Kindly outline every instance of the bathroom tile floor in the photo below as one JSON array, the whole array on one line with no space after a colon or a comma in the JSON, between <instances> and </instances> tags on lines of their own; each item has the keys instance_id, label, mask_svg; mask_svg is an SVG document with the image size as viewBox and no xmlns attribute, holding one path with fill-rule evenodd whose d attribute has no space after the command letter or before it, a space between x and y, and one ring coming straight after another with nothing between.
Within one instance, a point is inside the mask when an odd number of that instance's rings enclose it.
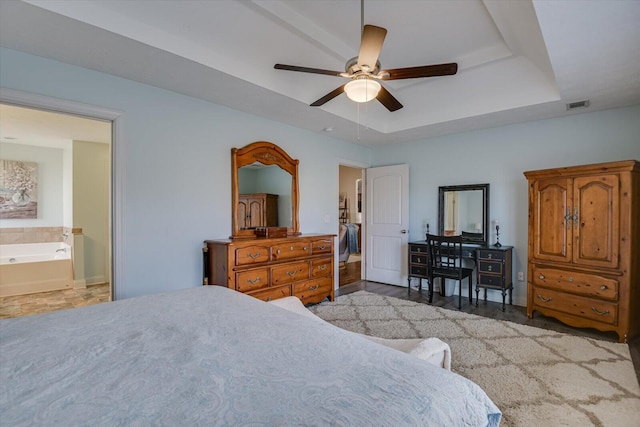
<instances>
[{"instance_id":1,"label":"bathroom tile floor","mask_svg":"<svg viewBox=\"0 0 640 427\"><path fill-rule=\"evenodd\" d=\"M87 306L110 301L110 294L109 283L86 286L86 289L69 289L25 295L4 297L0 297L0 319L3 319L50 312L83 306Z\"/></svg>"}]
</instances>

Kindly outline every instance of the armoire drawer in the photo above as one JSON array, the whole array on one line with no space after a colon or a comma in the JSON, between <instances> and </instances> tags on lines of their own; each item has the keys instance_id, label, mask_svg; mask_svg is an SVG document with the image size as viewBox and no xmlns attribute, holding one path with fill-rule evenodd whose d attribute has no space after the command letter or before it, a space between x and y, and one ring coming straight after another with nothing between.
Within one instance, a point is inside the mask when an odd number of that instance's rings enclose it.
<instances>
[{"instance_id":1,"label":"armoire drawer","mask_svg":"<svg viewBox=\"0 0 640 427\"><path fill-rule=\"evenodd\" d=\"M236 290L242 292L247 292L264 288L269 287L269 272L267 268L245 271L236 273Z\"/></svg>"},{"instance_id":2,"label":"armoire drawer","mask_svg":"<svg viewBox=\"0 0 640 427\"><path fill-rule=\"evenodd\" d=\"M532 281L537 286L541 286L578 295L600 298L615 301L618 299L618 284L617 280L597 275L581 273L573 271L549 268L534 268Z\"/></svg>"},{"instance_id":3,"label":"armoire drawer","mask_svg":"<svg viewBox=\"0 0 640 427\"><path fill-rule=\"evenodd\" d=\"M561 312L598 321L599 322L616 325L618 321L618 308L617 304L605 301L568 294L534 286L533 291L534 304L540 307L552 309Z\"/></svg>"},{"instance_id":4,"label":"armoire drawer","mask_svg":"<svg viewBox=\"0 0 640 427\"><path fill-rule=\"evenodd\" d=\"M309 278L309 261L302 261L300 262L295 262L279 265L271 268L271 285L275 286L307 279Z\"/></svg>"}]
</instances>

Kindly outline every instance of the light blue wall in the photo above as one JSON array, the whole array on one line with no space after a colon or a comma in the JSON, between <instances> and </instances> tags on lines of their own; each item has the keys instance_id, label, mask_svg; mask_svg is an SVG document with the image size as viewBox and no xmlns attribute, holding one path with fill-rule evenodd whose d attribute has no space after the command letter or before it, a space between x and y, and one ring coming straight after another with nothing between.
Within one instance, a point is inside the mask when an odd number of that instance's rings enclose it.
<instances>
[{"instance_id":1,"label":"light blue wall","mask_svg":"<svg viewBox=\"0 0 640 427\"><path fill-rule=\"evenodd\" d=\"M562 118L531 122L428 139L407 144L384 146L373 150L372 165L378 166L407 163L410 169L410 240L424 239L424 222L429 219L432 232L437 232L438 186L449 185L490 183L490 218L500 220L500 240L503 244L515 246L514 289L514 302L526 306L526 282L516 282L516 272L524 271L526 280L528 213L528 188L523 172L530 170L640 158L640 106L580 114ZM490 241L495 242L495 227Z\"/></svg>"},{"instance_id":2,"label":"light blue wall","mask_svg":"<svg viewBox=\"0 0 640 427\"><path fill-rule=\"evenodd\" d=\"M254 141L263 140L274 142L300 162L300 224L302 232L336 233L338 224L336 200L338 185L338 159L349 159L355 162L370 162L370 149L246 114L214 104L135 82L11 50L0 49L0 87L74 101L124 112L124 124L126 163L124 194L124 218L126 234L122 243L126 256L124 279L116 285L117 298L122 298L202 285L201 249L203 240L228 237L231 231L231 189L230 152L232 147L241 147Z\"/></svg>"}]
</instances>

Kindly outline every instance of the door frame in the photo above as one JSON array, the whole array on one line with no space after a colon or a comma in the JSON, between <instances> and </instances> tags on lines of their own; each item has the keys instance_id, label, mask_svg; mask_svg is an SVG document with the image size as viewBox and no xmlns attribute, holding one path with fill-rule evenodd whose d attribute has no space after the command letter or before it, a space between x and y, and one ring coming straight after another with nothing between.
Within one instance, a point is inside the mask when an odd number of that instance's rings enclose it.
<instances>
[{"instance_id":1,"label":"door frame","mask_svg":"<svg viewBox=\"0 0 640 427\"><path fill-rule=\"evenodd\" d=\"M91 119L110 121L112 125L110 194L110 204L111 230L109 251L111 260L111 300L118 300L124 293L119 284L124 283L123 277L125 269L125 251L124 238L125 234L124 225L125 161L125 155L124 112L72 101L5 88L0 88L0 102L17 106L85 117Z\"/></svg>"},{"instance_id":2,"label":"door frame","mask_svg":"<svg viewBox=\"0 0 640 427\"><path fill-rule=\"evenodd\" d=\"M370 164L347 159L338 158L336 162L335 167L336 184L335 185L335 201L339 200L340 188L339 190L340 178L340 166L344 166L348 167L361 169L362 189L362 211L361 234L364 238L366 229L366 194L365 190L366 176L366 172L367 168L371 167ZM360 249L361 251L361 280L366 280L365 258L366 252L366 245L362 244ZM339 266L338 257L339 257L337 236L335 239L334 262L334 266ZM336 267L334 273L334 288L335 290L339 289L339 268ZM339 224L339 210L338 203L336 203L335 214L336 224Z\"/></svg>"}]
</instances>

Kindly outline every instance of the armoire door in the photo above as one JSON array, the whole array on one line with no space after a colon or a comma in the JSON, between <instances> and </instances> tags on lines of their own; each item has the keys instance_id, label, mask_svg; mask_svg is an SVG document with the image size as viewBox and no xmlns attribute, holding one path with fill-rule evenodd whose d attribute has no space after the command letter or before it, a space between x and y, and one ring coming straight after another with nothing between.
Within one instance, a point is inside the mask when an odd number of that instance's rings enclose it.
<instances>
[{"instance_id":1,"label":"armoire door","mask_svg":"<svg viewBox=\"0 0 640 427\"><path fill-rule=\"evenodd\" d=\"M254 198L247 200L250 218L249 228L250 227L252 228L265 226L265 216L264 212L265 204L264 198Z\"/></svg>"},{"instance_id":2,"label":"armoire door","mask_svg":"<svg viewBox=\"0 0 640 427\"><path fill-rule=\"evenodd\" d=\"M620 205L619 189L620 185L618 174L576 177L573 184L573 210L572 214L573 224L573 263L594 266L617 268L619 256L619 227Z\"/></svg>"},{"instance_id":3,"label":"armoire door","mask_svg":"<svg viewBox=\"0 0 640 427\"><path fill-rule=\"evenodd\" d=\"M530 191L532 192L531 199L532 200L530 225L533 238L532 246L533 258L544 260L563 262L570 262L572 257L572 228L571 214L572 178L550 178L535 180Z\"/></svg>"}]
</instances>

